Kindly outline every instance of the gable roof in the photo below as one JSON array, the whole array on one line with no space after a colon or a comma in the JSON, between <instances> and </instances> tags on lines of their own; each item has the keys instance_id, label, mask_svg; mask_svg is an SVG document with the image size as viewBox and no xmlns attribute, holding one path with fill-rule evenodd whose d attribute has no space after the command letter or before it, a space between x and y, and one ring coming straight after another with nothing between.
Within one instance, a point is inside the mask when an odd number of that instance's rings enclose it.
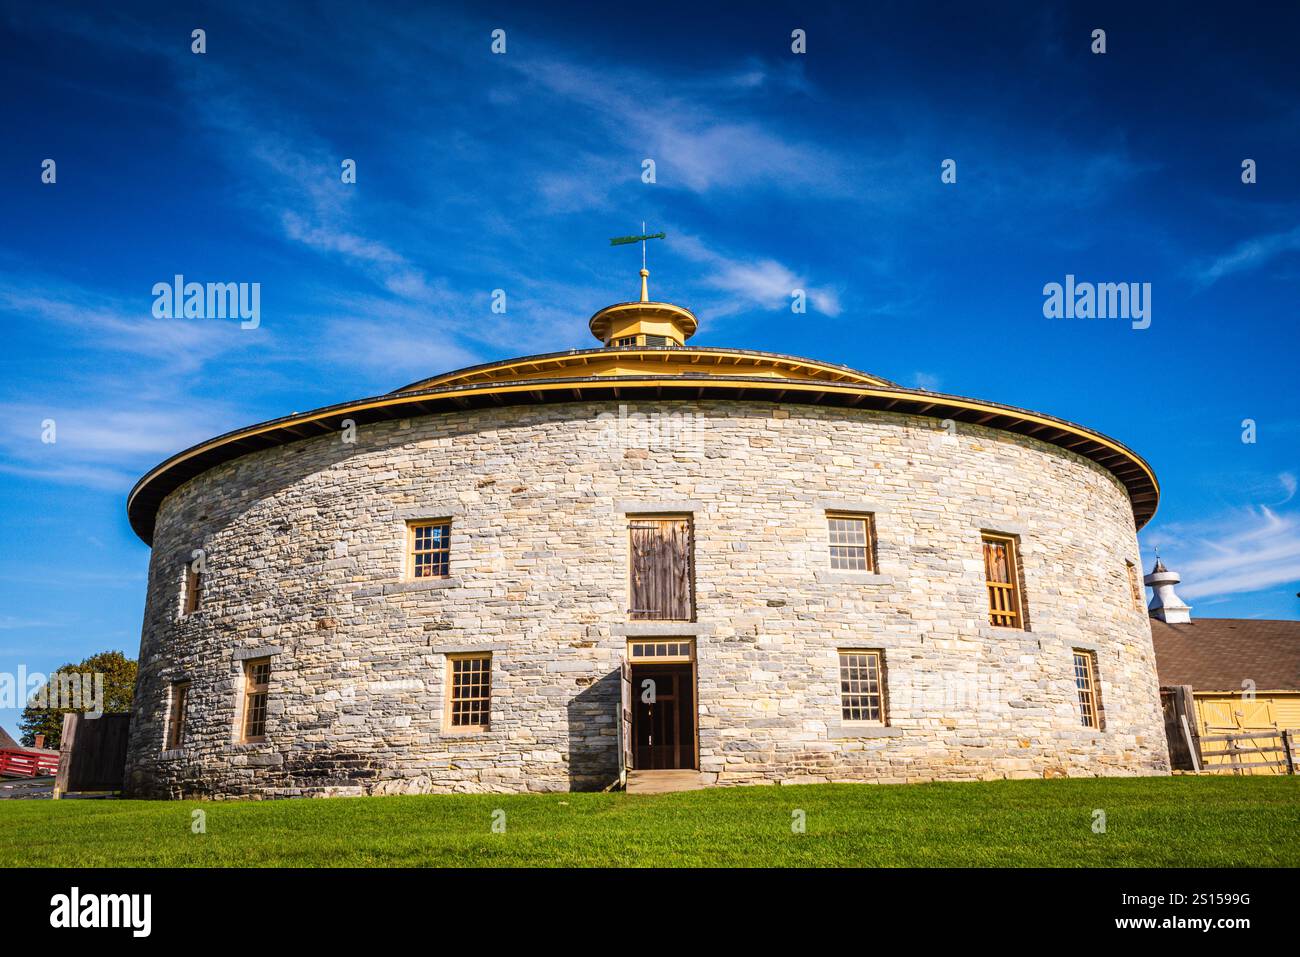
<instances>
[{"instance_id":1,"label":"gable roof","mask_svg":"<svg viewBox=\"0 0 1300 957\"><path fill-rule=\"evenodd\" d=\"M1251 679L1257 692L1300 690L1300 620L1210 619L1201 618L1188 623L1171 625L1156 619L1150 620L1160 686L1191 685L1195 691L1242 691L1243 681Z\"/></svg>"},{"instance_id":2,"label":"gable roof","mask_svg":"<svg viewBox=\"0 0 1300 957\"><path fill-rule=\"evenodd\" d=\"M0 727L0 749L21 749L21 747L9 734L1 725Z\"/></svg>"}]
</instances>

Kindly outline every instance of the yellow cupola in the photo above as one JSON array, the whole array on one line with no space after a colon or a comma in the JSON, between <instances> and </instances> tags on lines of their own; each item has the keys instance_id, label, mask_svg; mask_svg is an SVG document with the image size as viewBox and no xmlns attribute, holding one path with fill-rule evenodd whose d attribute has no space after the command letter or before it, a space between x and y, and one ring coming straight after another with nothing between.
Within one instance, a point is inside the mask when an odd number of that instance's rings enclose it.
<instances>
[{"instance_id":1,"label":"yellow cupola","mask_svg":"<svg viewBox=\"0 0 1300 957\"><path fill-rule=\"evenodd\" d=\"M641 290L639 301L614 304L601 309L590 318L589 327L593 335L608 348L647 347L680 348L698 329L698 320L690 310L672 303L651 301L648 292L648 270L644 267L640 270Z\"/></svg>"}]
</instances>

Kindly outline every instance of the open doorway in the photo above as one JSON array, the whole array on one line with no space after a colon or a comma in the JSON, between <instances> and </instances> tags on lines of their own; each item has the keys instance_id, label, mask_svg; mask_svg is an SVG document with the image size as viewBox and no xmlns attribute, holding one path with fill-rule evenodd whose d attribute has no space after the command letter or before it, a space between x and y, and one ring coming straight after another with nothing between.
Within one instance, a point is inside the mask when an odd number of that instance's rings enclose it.
<instances>
[{"instance_id":1,"label":"open doorway","mask_svg":"<svg viewBox=\"0 0 1300 957\"><path fill-rule=\"evenodd\" d=\"M674 639L669 641L632 642L629 647L631 715L631 767L637 770L681 770L698 768L697 751L697 707L693 641Z\"/></svg>"}]
</instances>

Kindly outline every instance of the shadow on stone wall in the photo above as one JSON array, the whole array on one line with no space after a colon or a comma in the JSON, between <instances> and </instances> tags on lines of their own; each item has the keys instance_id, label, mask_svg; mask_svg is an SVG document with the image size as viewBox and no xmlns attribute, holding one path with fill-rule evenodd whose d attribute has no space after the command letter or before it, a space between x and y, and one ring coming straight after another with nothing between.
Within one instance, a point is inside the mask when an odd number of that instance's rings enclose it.
<instances>
[{"instance_id":1,"label":"shadow on stone wall","mask_svg":"<svg viewBox=\"0 0 1300 957\"><path fill-rule=\"evenodd\" d=\"M600 790L617 782L619 774L617 717L620 704L620 673L616 670L598 679L571 699L567 706L569 753L568 758L570 789L575 791Z\"/></svg>"}]
</instances>

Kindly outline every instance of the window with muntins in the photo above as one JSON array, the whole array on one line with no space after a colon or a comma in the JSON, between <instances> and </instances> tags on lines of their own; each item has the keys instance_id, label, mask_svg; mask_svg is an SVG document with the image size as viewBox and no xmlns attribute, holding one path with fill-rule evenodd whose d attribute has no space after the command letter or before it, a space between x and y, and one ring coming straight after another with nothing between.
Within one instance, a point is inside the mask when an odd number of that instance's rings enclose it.
<instances>
[{"instance_id":1,"label":"window with muntins","mask_svg":"<svg viewBox=\"0 0 1300 957\"><path fill-rule=\"evenodd\" d=\"M873 517L867 514L860 515L828 513L827 517L830 561L830 566L833 570L874 572L873 542Z\"/></svg>"},{"instance_id":2,"label":"window with muntins","mask_svg":"<svg viewBox=\"0 0 1300 957\"><path fill-rule=\"evenodd\" d=\"M884 681L881 651L841 650L839 654L840 688L842 720L846 722L860 722L884 724L886 715L885 708Z\"/></svg>"},{"instance_id":3,"label":"window with muntins","mask_svg":"<svg viewBox=\"0 0 1300 957\"><path fill-rule=\"evenodd\" d=\"M694 642L689 639L646 640L634 640L628 643L628 660L640 662L671 662L676 663L693 661L694 655Z\"/></svg>"},{"instance_id":4,"label":"window with muntins","mask_svg":"<svg viewBox=\"0 0 1300 957\"><path fill-rule=\"evenodd\" d=\"M410 561L411 577L416 579L427 578L447 578L450 573L450 538L451 524L450 520L433 521L413 523L410 526Z\"/></svg>"},{"instance_id":5,"label":"window with muntins","mask_svg":"<svg viewBox=\"0 0 1300 957\"><path fill-rule=\"evenodd\" d=\"M449 658L450 684L448 723L453 729L485 729L489 726L491 694L491 655L456 655Z\"/></svg>"},{"instance_id":6,"label":"window with muntins","mask_svg":"<svg viewBox=\"0 0 1300 957\"><path fill-rule=\"evenodd\" d=\"M1094 656L1090 651L1075 650L1073 655L1075 680L1080 705L1081 721L1083 726L1100 730L1102 726L1102 712Z\"/></svg>"},{"instance_id":7,"label":"window with muntins","mask_svg":"<svg viewBox=\"0 0 1300 957\"><path fill-rule=\"evenodd\" d=\"M270 658L248 659L244 665L244 702L242 740L246 742L260 742L265 740L271 663Z\"/></svg>"}]
</instances>

